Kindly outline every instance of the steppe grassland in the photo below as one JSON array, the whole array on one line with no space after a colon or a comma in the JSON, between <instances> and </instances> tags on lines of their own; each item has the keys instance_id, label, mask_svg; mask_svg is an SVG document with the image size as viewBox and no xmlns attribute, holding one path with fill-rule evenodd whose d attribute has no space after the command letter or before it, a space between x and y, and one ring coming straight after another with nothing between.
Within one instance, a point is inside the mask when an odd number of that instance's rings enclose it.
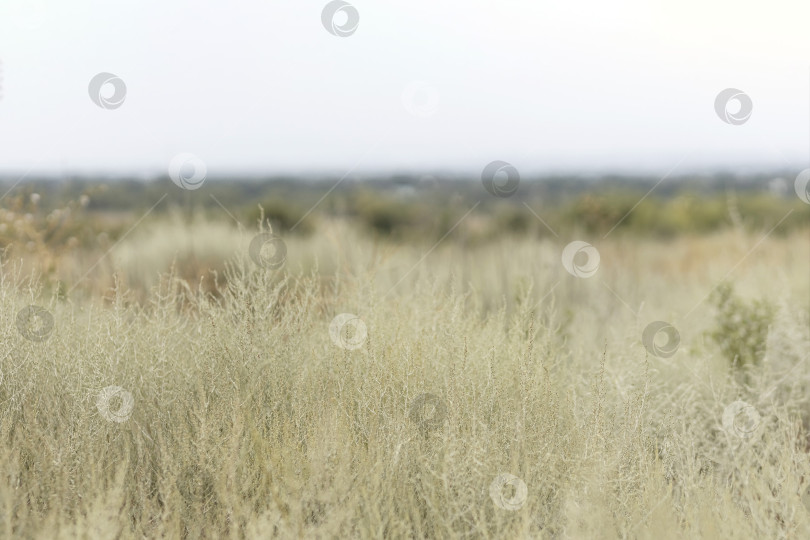
<instances>
[{"instance_id":1,"label":"steppe grassland","mask_svg":"<svg viewBox=\"0 0 810 540\"><path fill-rule=\"evenodd\" d=\"M559 261L563 247L576 237L540 241L516 236L479 244L450 239L435 248L369 240L338 220L308 237L289 237L285 268L274 272L257 268L245 254L253 233L215 224L203 234L178 224L146 226L118 245L93 276L102 284L115 269L122 275L117 289L88 297L83 286L66 298L25 286L12 261L4 265L0 317L4 337L0 399L2 536L75 537L567 537L805 537L810 531L806 502L810 468L804 427L808 417L808 325L810 241L806 230L786 237L730 232L666 242L619 236L589 240L602 256L598 273L587 279L570 276ZM735 283L735 295L769 301L776 309L761 364L735 370L708 336L717 318L708 295L723 280ZM224 291L215 295L175 276L155 277L190 249L198 261L235 256L223 269ZM25 340L15 326L16 313L29 303L45 306L56 319L52 334L43 343ZM648 354L640 339L646 324L656 320L670 321L682 339L676 354L667 360ZM723 409L738 399L752 404L761 416L761 428L752 439L739 439L723 429ZM329 321L343 312L356 314L367 327L367 338L356 351L338 347L329 336ZM527 498L513 512L495 505L489 487L500 473L511 473L526 482ZM96 407L100 391L116 385L133 394L131 417L111 423ZM434 429L412 417L412 406L425 392L439 397L443 421ZM146 301L124 288L156 286Z\"/></svg>"}]
</instances>

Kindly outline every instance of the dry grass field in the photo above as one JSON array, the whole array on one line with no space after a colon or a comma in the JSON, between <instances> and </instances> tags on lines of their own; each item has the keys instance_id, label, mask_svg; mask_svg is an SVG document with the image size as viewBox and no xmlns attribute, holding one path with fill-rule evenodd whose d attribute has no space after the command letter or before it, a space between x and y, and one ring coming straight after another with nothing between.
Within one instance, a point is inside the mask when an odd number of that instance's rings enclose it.
<instances>
[{"instance_id":1,"label":"dry grass field","mask_svg":"<svg viewBox=\"0 0 810 540\"><path fill-rule=\"evenodd\" d=\"M0 540L266 540L592 540L810 540L810 1L441 1L0 0Z\"/></svg>"},{"instance_id":2,"label":"dry grass field","mask_svg":"<svg viewBox=\"0 0 810 540\"><path fill-rule=\"evenodd\" d=\"M321 220L314 234L280 236L287 255L250 246L258 230L223 221L183 220L166 216L145 221L122 239L93 254L7 248L0 270L0 535L7 538L801 538L810 537L810 313L810 231L801 227L785 235L730 227L711 233L658 239L629 235L536 237L511 233L473 243L454 236L437 243L400 242L364 234L343 219ZM592 244L573 252L565 248L577 239Z\"/></svg>"}]
</instances>

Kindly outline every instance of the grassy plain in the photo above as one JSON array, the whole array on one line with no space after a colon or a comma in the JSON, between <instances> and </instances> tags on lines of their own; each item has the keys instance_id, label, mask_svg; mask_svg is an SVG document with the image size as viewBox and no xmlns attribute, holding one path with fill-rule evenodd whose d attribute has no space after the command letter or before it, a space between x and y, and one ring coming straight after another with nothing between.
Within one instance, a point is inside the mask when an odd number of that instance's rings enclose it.
<instances>
[{"instance_id":1,"label":"grassy plain","mask_svg":"<svg viewBox=\"0 0 810 540\"><path fill-rule=\"evenodd\" d=\"M611 207L594 193L545 210L531 199L509 207L458 203L432 221L397 198L368 199L362 209L315 213L295 228L307 205L284 218L281 200L270 222L287 249L281 267L265 268L250 256L250 242L259 231L251 203L241 212L179 205L169 212L93 210L89 197L48 202L24 193L6 200L0 219L4 250L0 275L0 536L52 538L805 538L810 536L810 235L806 206L758 198L736 206L731 199L672 198L640 205L627 226L609 230L631 205ZM566 271L563 249L574 240L589 242L599 253L598 269L588 278ZM655 321L668 322L678 333L672 340L662 331L648 341L644 330ZM594 260L579 252L568 265L581 269ZM675 211L715 222L700 229ZM29 305L41 306L47 314L19 315ZM674 224L654 231L644 219Z\"/></svg>"}]
</instances>

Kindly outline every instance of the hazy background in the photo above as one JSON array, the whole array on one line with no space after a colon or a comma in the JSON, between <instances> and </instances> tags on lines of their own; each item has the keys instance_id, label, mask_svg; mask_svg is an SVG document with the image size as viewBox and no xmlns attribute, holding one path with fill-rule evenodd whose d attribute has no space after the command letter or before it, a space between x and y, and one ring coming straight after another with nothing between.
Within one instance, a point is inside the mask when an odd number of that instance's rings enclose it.
<instances>
[{"instance_id":1,"label":"hazy background","mask_svg":"<svg viewBox=\"0 0 810 540\"><path fill-rule=\"evenodd\" d=\"M226 174L398 171L445 171L479 173L484 164L497 159L513 163L522 173L636 171L662 175L677 165L679 172L716 170L742 171L807 167L810 144L810 40L806 37L810 7L805 0L779 0L766 3L719 1L539 2L535 1L391 2L352 1L361 16L358 31L347 39L330 35L320 23L324 0L214 2L173 0L59 1L3 0L0 4L0 59L2 63L0 111L0 174L113 173L143 175L164 173L173 155L191 151L206 162L211 178ZM87 88L91 77L104 70L120 76L129 87L125 104L117 110L103 110L90 101ZM753 116L742 127L725 124L713 112L716 94L728 87L740 88L754 100ZM439 98L435 114L426 118L409 114L401 95L414 80L427 82Z\"/></svg>"}]
</instances>

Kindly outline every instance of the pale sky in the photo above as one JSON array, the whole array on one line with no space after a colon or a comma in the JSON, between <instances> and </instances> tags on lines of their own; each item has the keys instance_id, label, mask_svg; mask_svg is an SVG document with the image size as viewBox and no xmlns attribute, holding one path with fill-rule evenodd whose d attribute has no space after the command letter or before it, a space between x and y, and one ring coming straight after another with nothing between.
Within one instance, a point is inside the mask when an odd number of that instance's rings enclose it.
<instances>
[{"instance_id":1,"label":"pale sky","mask_svg":"<svg viewBox=\"0 0 810 540\"><path fill-rule=\"evenodd\" d=\"M810 162L810 3L805 0L742 1L718 0L657 1L435 0L388 1L350 0L360 17L356 31L348 37L332 36L321 22L325 0L97 0L0 0L0 174L77 172L164 173L175 155L189 152L206 163L210 175L385 171L415 172L434 171L477 172L494 159L510 162L523 173L640 171L664 174L678 164L676 172L711 169L806 168ZM127 85L122 106L107 110L94 104L87 90L91 80L100 72L114 73ZM715 112L715 97L728 87L748 94L754 110L742 125L724 123Z\"/></svg>"}]
</instances>

